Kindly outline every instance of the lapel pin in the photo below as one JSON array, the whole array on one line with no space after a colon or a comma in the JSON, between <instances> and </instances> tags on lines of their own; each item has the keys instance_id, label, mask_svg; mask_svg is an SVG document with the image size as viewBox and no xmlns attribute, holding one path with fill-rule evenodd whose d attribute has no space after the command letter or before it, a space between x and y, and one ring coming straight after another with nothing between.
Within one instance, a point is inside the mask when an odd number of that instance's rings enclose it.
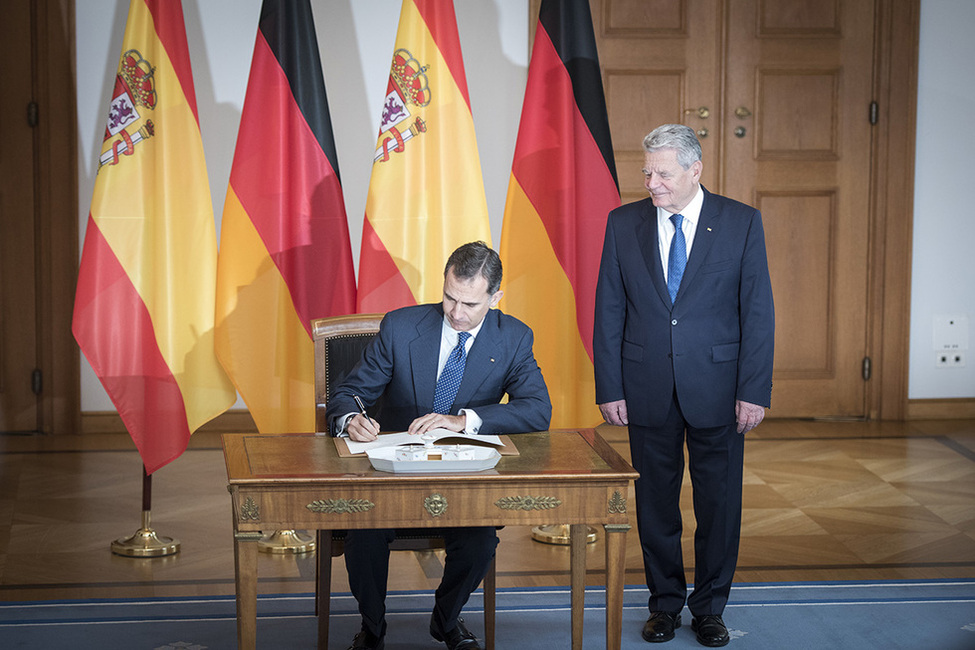
<instances>
[{"instance_id":1,"label":"lapel pin","mask_svg":"<svg viewBox=\"0 0 975 650\"><path fill-rule=\"evenodd\" d=\"M494 358L490 358L490 362L494 363L495 361L495 359Z\"/></svg>"},{"instance_id":2,"label":"lapel pin","mask_svg":"<svg viewBox=\"0 0 975 650\"><path fill-rule=\"evenodd\" d=\"M707 231L710 232L713 230L709 227L707 227Z\"/></svg>"}]
</instances>

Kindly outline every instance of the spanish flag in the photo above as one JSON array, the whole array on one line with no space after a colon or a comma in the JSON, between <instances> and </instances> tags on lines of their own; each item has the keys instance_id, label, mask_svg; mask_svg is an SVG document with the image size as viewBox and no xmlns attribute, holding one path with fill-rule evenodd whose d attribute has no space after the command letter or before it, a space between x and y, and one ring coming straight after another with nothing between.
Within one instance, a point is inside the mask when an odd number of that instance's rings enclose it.
<instances>
[{"instance_id":1,"label":"spanish flag","mask_svg":"<svg viewBox=\"0 0 975 650\"><path fill-rule=\"evenodd\" d=\"M223 216L217 279L217 353L262 433L314 431L314 361L311 325L312 319L355 312L355 281L347 219L311 7L308 0L264 0L262 8Z\"/></svg>"},{"instance_id":2,"label":"spanish flag","mask_svg":"<svg viewBox=\"0 0 975 650\"><path fill-rule=\"evenodd\" d=\"M236 395L214 353L214 297L217 248L213 215L181 5L178 0L131 0L84 242L72 326L74 336L109 395L139 451L149 475L178 457L186 448L191 432L230 407Z\"/></svg>"},{"instance_id":3,"label":"spanish flag","mask_svg":"<svg viewBox=\"0 0 975 650\"><path fill-rule=\"evenodd\" d=\"M526 91L503 219L500 253L504 267L504 310L526 322L535 332L534 354L544 371L553 404L552 428L590 426L601 420L595 401L592 355L592 340L596 282L607 214L621 204L590 10L587 0L542 0L530 63Z\"/></svg>"},{"instance_id":4,"label":"spanish flag","mask_svg":"<svg viewBox=\"0 0 975 650\"><path fill-rule=\"evenodd\" d=\"M358 311L363 312L383 312L406 305L442 300L443 268L451 251L463 244L478 239L490 244L490 227L465 73L453 6L448 0L403 0L368 192L359 265Z\"/></svg>"}]
</instances>

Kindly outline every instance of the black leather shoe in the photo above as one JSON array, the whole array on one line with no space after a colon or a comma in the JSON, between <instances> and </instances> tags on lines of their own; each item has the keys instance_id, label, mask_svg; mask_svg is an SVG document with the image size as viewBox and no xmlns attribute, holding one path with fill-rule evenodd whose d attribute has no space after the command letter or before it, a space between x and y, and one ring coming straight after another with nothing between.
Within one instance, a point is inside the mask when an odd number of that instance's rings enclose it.
<instances>
[{"instance_id":1,"label":"black leather shoe","mask_svg":"<svg viewBox=\"0 0 975 650\"><path fill-rule=\"evenodd\" d=\"M449 650L482 650L475 635L468 630L465 626L462 618L458 618L456 627L444 634L431 618L430 628L430 634L435 640L444 642Z\"/></svg>"},{"instance_id":2,"label":"black leather shoe","mask_svg":"<svg viewBox=\"0 0 975 650\"><path fill-rule=\"evenodd\" d=\"M730 642L730 638L727 628L723 622L722 617L718 615L706 615L692 618L692 628L696 633L697 641L701 644L708 647L721 647L726 645Z\"/></svg>"},{"instance_id":3,"label":"black leather shoe","mask_svg":"<svg viewBox=\"0 0 975 650\"><path fill-rule=\"evenodd\" d=\"M351 645L347 650L384 650L384 637L377 637L365 630L356 634Z\"/></svg>"},{"instance_id":4,"label":"black leather shoe","mask_svg":"<svg viewBox=\"0 0 975 650\"><path fill-rule=\"evenodd\" d=\"M669 641L675 637L675 630L681 626L681 619L679 611L675 613L665 612L653 612L645 624L642 631L642 635L645 640L652 643L656 643Z\"/></svg>"}]
</instances>

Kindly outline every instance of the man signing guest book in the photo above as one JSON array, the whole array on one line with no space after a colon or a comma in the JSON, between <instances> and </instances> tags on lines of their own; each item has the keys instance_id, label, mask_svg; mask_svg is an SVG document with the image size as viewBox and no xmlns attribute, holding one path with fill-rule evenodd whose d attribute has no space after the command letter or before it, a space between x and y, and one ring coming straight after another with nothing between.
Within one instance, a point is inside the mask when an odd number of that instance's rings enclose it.
<instances>
[{"instance_id":1,"label":"man signing guest book","mask_svg":"<svg viewBox=\"0 0 975 650\"><path fill-rule=\"evenodd\" d=\"M497 253L482 242L472 242L455 249L445 265L442 303L417 305L391 311L383 318L378 335L368 344L358 364L333 392L325 411L331 434L359 441L374 441L381 430L423 434L436 428L471 434L505 434L548 430L552 407L546 385L533 353L533 333L528 326L494 308L501 299L502 266ZM436 591L429 633L452 650L476 650L480 647L475 636L466 628L460 614L469 597L483 579L493 559L498 540L495 527L442 529L446 550L443 579ZM363 623L349 650L383 649L386 631L385 604L390 542L395 538L396 530L349 530L344 549L351 590L358 603ZM356 399L368 406L383 398L376 420L363 413Z\"/></svg>"}]
</instances>

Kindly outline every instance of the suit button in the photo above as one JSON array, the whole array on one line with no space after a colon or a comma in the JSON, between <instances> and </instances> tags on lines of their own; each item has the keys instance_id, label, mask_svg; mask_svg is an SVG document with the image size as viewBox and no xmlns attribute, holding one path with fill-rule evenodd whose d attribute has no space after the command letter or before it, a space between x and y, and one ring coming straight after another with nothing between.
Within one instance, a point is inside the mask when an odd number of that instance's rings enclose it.
<instances>
[{"instance_id":1,"label":"suit button","mask_svg":"<svg viewBox=\"0 0 975 650\"><path fill-rule=\"evenodd\" d=\"M671 321L671 324L675 326L677 325L677 320L675 319Z\"/></svg>"}]
</instances>

